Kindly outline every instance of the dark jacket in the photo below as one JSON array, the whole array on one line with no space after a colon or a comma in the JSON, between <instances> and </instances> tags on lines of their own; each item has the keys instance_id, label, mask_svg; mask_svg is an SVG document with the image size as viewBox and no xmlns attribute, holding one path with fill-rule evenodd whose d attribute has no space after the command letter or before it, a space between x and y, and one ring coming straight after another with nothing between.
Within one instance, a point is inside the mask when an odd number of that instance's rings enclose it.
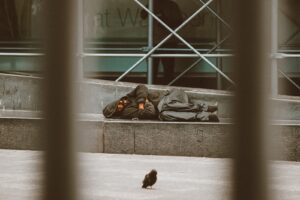
<instances>
[{"instance_id":1,"label":"dark jacket","mask_svg":"<svg viewBox=\"0 0 300 200\"><path fill-rule=\"evenodd\" d=\"M114 118L131 119L135 118L140 119L152 119L157 118L157 110L156 108L160 100L160 95L158 92L154 92L154 91L149 92L148 88L144 85L138 85L133 91L129 93L125 96L107 105L103 110L103 115L107 118ZM121 112L118 112L117 107L118 104L121 99L126 99L130 102L129 103ZM145 108L144 110L140 110L138 109L138 105L139 103L143 103L145 104Z\"/></svg>"}]
</instances>

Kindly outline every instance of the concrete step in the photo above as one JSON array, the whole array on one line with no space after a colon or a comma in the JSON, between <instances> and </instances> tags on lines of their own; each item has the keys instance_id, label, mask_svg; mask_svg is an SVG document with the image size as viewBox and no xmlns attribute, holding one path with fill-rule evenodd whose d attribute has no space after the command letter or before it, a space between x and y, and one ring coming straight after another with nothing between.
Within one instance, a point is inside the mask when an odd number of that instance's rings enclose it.
<instances>
[{"instance_id":1,"label":"concrete step","mask_svg":"<svg viewBox=\"0 0 300 200\"><path fill-rule=\"evenodd\" d=\"M0 74L0 109L5 110L5 109L12 110L29 110L38 111L42 109L42 104L41 100L43 90L41 86L42 79L37 77L31 77L25 76ZM112 101L123 96L134 88L136 84L129 83L98 80L86 80L78 84L79 96L81 97L79 109L81 113L88 113L101 114L103 107ZM232 106L234 102L234 97L232 93L224 91L188 88L182 88L188 93L192 101L201 100L201 101L213 104L218 101L219 105L219 111L218 113L221 118L232 118L233 112ZM279 96L275 98L272 98L270 102L272 105L271 114L274 119L283 120L300 120L300 97ZM152 86L151 84L150 89L162 92L166 90L174 88L175 87L159 86Z\"/></svg>"},{"instance_id":2,"label":"concrete step","mask_svg":"<svg viewBox=\"0 0 300 200\"><path fill-rule=\"evenodd\" d=\"M78 116L77 130L78 140L78 147L80 151L89 152L154 155L192 156L203 157L208 157L227 158L232 156L233 148L233 124L229 121L222 121L218 123L184 122L139 121L123 120L105 120L101 114L82 114ZM20 114L16 111L3 111L0 115L0 148L5 149L35 150L44 149L42 128L43 122L41 113L24 111ZM272 121L272 132L268 135L271 142L271 158L282 160L300 161L300 124L298 120L290 120L286 121Z\"/></svg>"}]
</instances>

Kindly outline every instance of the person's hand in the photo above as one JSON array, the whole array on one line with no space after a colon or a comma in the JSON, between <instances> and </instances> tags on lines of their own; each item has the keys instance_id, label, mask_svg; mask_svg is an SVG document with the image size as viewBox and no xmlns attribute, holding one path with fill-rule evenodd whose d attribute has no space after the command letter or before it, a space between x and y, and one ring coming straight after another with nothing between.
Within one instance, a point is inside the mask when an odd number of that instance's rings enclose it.
<instances>
[{"instance_id":1,"label":"person's hand","mask_svg":"<svg viewBox=\"0 0 300 200\"><path fill-rule=\"evenodd\" d=\"M124 106L122 101L119 101L118 105L117 106L117 110L120 112L123 110Z\"/></svg>"},{"instance_id":2,"label":"person's hand","mask_svg":"<svg viewBox=\"0 0 300 200\"><path fill-rule=\"evenodd\" d=\"M118 102L117 109L119 112L123 111L123 109L130 103L127 99L123 99Z\"/></svg>"},{"instance_id":3,"label":"person's hand","mask_svg":"<svg viewBox=\"0 0 300 200\"><path fill-rule=\"evenodd\" d=\"M126 98L125 100L124 98L123 103L125 106L128 106L126 105L130 103L129 102Z\"/></svg>"},{"instance_id":4,"label":"person's hand","mask_svg":"<svg viewBox=\"0 0 300 200\"><path fill-rule=\"evenodd\" d=\"M145 104L143 103L139 103L138 106L139 111L140 110L144 110L145 108Z\"/></svg>"}]
</instances>

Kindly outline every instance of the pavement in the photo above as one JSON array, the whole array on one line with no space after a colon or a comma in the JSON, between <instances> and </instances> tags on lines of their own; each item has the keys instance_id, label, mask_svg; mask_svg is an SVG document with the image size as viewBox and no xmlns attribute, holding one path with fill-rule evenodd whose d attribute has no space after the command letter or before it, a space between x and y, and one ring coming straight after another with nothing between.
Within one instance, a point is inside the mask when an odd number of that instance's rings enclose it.
<instances>
[{"instance_id":1,"label":"pavement","mask_svg":"<svg viewBox=\"0 0 300 200\"><path fill-rule=\"evenodd\" d=\"M79 187L80 199L89 200L155 200L181 200L185 199L190 200L198 199L209 200L223 200L230 199L231 189L231 173L232 159L186 157L164 156L104 154L80 153L78 158L79 164ZM35 151L0 150L0 199L11 200L33 200L41 198L41 189L43 173L42 168L43 152ZM300 200L300 162L292 162L272 161L270 164L270 181L271 200ZM158 180L152 189L142 189L141 186L144 175L152 169L158 170Z\"/></svg>"}]
</instances>

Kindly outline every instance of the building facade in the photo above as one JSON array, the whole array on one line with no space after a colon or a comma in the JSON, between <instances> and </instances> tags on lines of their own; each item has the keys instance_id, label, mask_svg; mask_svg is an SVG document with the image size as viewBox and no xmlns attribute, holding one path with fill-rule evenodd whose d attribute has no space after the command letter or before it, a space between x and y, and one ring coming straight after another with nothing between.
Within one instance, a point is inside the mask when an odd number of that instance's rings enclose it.
<instances>
[{"instance_id":1,"label":"building facade","mask_svg":"<svg viewBox=\"0 0 300 200\"><path fill-rule=\"evenodd\" d=\"M143 9L135 0L82 0L82 18L81 22L83 43L82 54L83 70L86 77L100 78L111 80L115 80L134 65L154 47L149 41L151 25L149 19L144 19L140 16ZM175 48L158 48L151 56L164 56L161 54L172 54L175 59L175 71L174 78L180 75L176 81L171 82L172 85L221 89L229 89L233 87L212 65L216 67L230 78L232 74L232 58L233 54L231 40L232 35L231 20L231 9L233 5L233 1L211 0L211 2L207 5L184 26L178 33L189 44L209 61L203 60L199 61L199 56L181 40ZM8 1L0 0L0 53L0 70L7 73L38 74L44 69L41 68L42 56L44 51L43 40L45 33L43 33L43 16L46 6L43 0L14 0ZM279 0L276 14L273 13L273 23L269 25L272 32L271 37L276 38L275 47L272 55L276 60L278 86L276 86L279 94L299 95L300 71L300 36L299 13L289 8ZM187 20L204 5L210 1L180 0L174 0L180 8L183 20ZM148 59L145 59L121 80L147 83L147 74L149 63ZM158 76L158 85L163 78L161 65ZM144 5L149 5L148 0L139 0Z\"/></svg>"}]
</instances>

